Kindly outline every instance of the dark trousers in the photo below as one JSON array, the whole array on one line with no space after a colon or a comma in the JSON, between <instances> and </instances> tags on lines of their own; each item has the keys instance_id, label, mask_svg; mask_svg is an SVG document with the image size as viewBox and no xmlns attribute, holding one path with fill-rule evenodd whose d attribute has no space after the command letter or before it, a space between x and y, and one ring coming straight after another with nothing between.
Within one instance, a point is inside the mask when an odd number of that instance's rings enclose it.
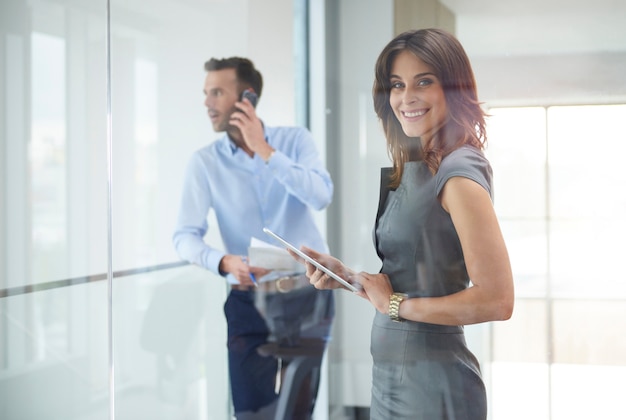
<instances>
[{"instance_id":1,"label":"dark trousers","mask_svg":"<svg viewBox=\"0 0 626 420\"><path fill-rule=\"evenodd\" d=\"M284 329L291 330L292 326L286 325L282 322L286 319L294 320L302 331L297 335L312 336L327 339L329 335L334 312L334 297L331 291L318 291L313 288L277 295L261 295L253 291L245 291L231 290L224 307L228 328L228 348L231 391L235 412L256 411L278 399L275 390L278 361L273 357L265 357L258 354L257 348L280 335ZM309 412L313 410L312 404L317 391L317 382L312 390L311 406ZM258 305L261 299L263 303L260 313ZM272 328L279 329L278 334ZM276 323L277 316L281 322Z\"/></svg>"},{"instance_id":2,"label":"dark trousers","mask_svg":"<svg viewBox=\"0 0 626 420\"><path fill-rule=\"evenodd\" d=\"M267 342L270 332L264 319L258 311L254 303L254 292L232 290L225 304L224 309L228 327L228 342L229 370L232 396L235 412L248 411L255 411L273 402L278 397L274 390L278 363L273 357L262 357L257 352L257 348Z\"/></svg>"}]
</instances>

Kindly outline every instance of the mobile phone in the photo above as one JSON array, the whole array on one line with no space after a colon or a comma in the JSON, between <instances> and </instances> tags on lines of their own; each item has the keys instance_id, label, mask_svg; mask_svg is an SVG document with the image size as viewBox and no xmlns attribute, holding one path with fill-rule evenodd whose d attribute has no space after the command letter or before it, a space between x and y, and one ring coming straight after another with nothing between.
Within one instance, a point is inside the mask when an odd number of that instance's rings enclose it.
<instances>
[{"instance_id":1,"label":"mobile phone","mask_svg":"<svg viewBox=\"0 0 626 420\"><path fill-rule=\"evenodd\" d=\"M247 98L249 100L253 107L257 107L256 106L258 99L258 98L257 94L253 91L249 89L247 89L242 92L240 100L243 101L244 98Z\"/></svg>"}]
</instances>

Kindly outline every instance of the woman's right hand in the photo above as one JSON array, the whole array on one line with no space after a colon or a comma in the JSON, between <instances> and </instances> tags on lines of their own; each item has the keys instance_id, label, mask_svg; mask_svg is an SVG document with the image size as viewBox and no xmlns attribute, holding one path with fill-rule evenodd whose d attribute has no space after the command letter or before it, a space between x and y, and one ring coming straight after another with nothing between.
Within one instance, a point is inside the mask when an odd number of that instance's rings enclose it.
<instances>
[{"instance_id":1,"label":"woman's right hand","mask_svg":"<svg viewBox=\"0 0 626 420\"><path fill-rule=\"evenodd\" d=\"M341 277L348 280L351 278L354 272L347 267L338 259L330 255L321 253L309 248L303 246L300 250L327 268ZM306 275L309 279L310 283L316 288L321 290L326 289L346 288L342 284L332 278L322 271L318 269L312 264L305 261L300 261L305 263L306 269Z\"/></svg>"}]
</instances>

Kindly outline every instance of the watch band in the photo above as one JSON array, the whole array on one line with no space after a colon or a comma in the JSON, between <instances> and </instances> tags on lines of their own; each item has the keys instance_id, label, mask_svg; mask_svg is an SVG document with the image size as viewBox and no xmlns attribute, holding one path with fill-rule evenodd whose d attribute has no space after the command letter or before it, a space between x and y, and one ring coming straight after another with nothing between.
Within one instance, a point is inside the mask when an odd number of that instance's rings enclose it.
<instances>
[{"instance_id":1,"label":"watch band","mask_svg":"<svg viewBox=\"0 0 626 420\"><path fill-rule=\"evenodd\" d=\"M399 316L400 303L407 297L406 294L400 293L394 293L390 295L389 306L389 316L391 320L395 322L400 322L404 320Z\"/></svg>"}]
</instances>

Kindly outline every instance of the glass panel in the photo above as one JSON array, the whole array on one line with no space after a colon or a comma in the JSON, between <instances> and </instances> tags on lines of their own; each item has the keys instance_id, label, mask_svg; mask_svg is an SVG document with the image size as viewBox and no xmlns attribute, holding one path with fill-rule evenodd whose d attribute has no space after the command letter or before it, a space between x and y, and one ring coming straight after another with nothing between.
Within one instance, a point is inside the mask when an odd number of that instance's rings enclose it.
<instances>
[{"instance_id":1,"label":"glass panel","mask_svg":"<svg viewBox=\"0 0 626 420\"><path fill-rule=\"evenodd\" d=\"M106 403L108 399L108 366L106 317L107 311L106 282L92 283L9 297L0 299L0 321L3 347L3 364L0 368L0 417L4 419L105 419L107 411Z\"/></svg>"},{"instance_id":2,"label":"glass panel","mask_svg":"<svg viewBox=\"0 0 626 420\"><path fill-rule=\"evenodd\" d=\"M209 296L221 302L227 293L226 285L218 278L197 267L187 266L181 268L136 275L117 279L113 296L116 391L116 420L133 420L141 418L160 419L185 418L189 419L228 418L230 414L230 406L225 344L226 326L221 305L217 302L208 302Z\"/></svg>"},{"instance_id":3,"label":"glass panel","mask_svg":"<svg viewBox=\"0 0 626 420\"><path fill-rule=\"evenodd\" d=\"M135 419L210 418L207 412L218 418L228 418L230 412L226 368L225 326L221 305L206 305L206 296L221 298L226 294L226 286L217 279L208 279L204 271L191 266L117 278L113 300L115 335L116 419ZM108 363L106 282L98 281L90 283L4 298L0 300L0 323L3 327L3 342L11 343L3 352L8 365L0 369L0 417L8 419L108 419ZM32 315L24 308L34 308Z\"/></svg>"},{"instance_id":4,"label":"glass panel","mask_svg":"<svg viewBox=\"0 0 626 420\"><path fill-rule=\"evenodd\" d=\"M104 33L96 33L96 28L103 29L104 19L92 12L64 7L56 3L40 2L30 8L32 31L30 38L30 113L29 172L21 175L30 182L29 201L31 222L21 227L30 237L29 265L31 269L29 276L22 278L23 284L42 283L106 271L106 164L105 131L97 126L105 127L105 97L103 72L90 72L102 59L102 50L96 50L104 45ZM8 249L10 260L15 250Z\"/></svg>"},{"instance_id":5,"label":"glass panel","mask_svg":"<svg viewBox=\"0 0 626 420\"><path fill-rule=\"evenodd\" d=\"M306 117L302 104L307 97L295 88L303 82L295 74L307 52L301 49L294 56L294 45L305 40L294 35L294 0L282 0L271 4L247 0L202 2L158 0L151 2L112 1L111 6L111 74L113 153L112 221L113 225L113 266L115 271L179 260L171 242L178 214L184 175L193 153L225 134L213 132L204 102L205 62L211 58L237 56L250 57L263 74L263 91L256 111L266 125L294 125L296 118ZM229 418L231 409L226 356L227 335L224 322L225 278L196 267L190 274L166 280L158 285L139 279L135 282L114 282L114 330L116 418L156 417ZM206 216L209 228L204 240L214 248L225 249L214 212ZM275 368L267 361L263 366L273 380ZM276 304L267 308L268 327L274 331L269 313L275 309ZM251 378L260 375L255 366L246 368ZM147 323L152 335L147 338L142 334ZM207 331L213 333L209 342L203 337ZM305 16L305 10L298 8L298 14ZM249 316L243 325L253 322ZM143 327L139 322L145 312Z\"/></svg>"},{"instance_id":6,"label":"glass panel","mask_svg":"<svg viewBox=\"0 0 626 420\"><path fill-rule=\"evenodd\" d=\"M96 70L104 61L104 11L97 1L83 2L73 8L67 8L60 2L30 2L14 0L0 2L0 93L2 114L0 118L1 151L0 223L2 227L0 251L0 418L82 418L95 404L106 411L109 377L107 368L106 287L105 282L87 283L89 275L100 274L106 270L106 189L105 108L104 69Z\"/></svg>"},{"instance_id":7,"label":"glass panel","mask_svg":"<svg viewBox=\"0 0 626 420\"><path fill-rule=\"evenodd\" d=\"M269 8L262 4L245 0L208 2L187 1L176 5L167 0L149 2L112 1L111 48L112 61L111 84L112 91L113 169L113 259L114 271L179 260L171 240L176 221L184 172L192 153L222 135L213 131L203 103L204 62L213 57L222 58L237 55L251 58L262 71L264 82L263 94L256 110L267 125L289 125L295 123L297 98L304 94L296 90L296 60L293 53L294 9L292 1L282 0L281 7ZM221 247L222 243L216 224L212 222L205 241ZM268 32L266 22L278 19L282 23Z\"/></svg>"}]
</instances>

